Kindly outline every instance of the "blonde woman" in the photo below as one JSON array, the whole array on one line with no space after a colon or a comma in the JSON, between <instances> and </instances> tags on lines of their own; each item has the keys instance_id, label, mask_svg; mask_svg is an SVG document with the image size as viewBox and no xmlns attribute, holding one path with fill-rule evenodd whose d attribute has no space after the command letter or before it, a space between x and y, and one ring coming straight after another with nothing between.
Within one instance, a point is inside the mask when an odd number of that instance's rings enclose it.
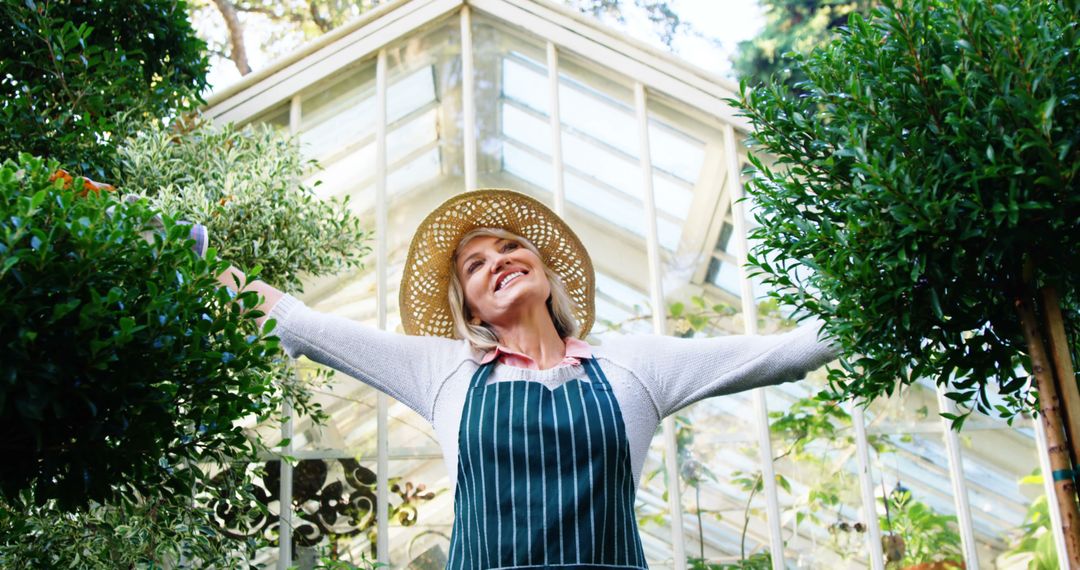
<instances>
[{"instance_id":1,"label":"blonde woman","mask_svg":"<svg viewBox=\"0 0 1080 570\"><path fill-rule=\"evenodd\" d=\"M434 426L455 491L454 518L448 569L540 568L647 568L634 516L634 497L650 441L663 417L701 399L794 380L835 357L830 347L818 341L817 327L803 327L782 335L684 339L650 335L615 337L596 347L583 341L593 322L594 273L587 252L571 229L545 206L525 195L505 190L481 190L452 197L426 218L412 239L399 299L404 335L379 331L337 316L318 313L261 281L248 285L265 297L264 311L279 323L276 330L285 351L292 357L303 355L379 389L413 409ZM231 285L235 272L222 280Z\"/></svg>"}]
</instances>

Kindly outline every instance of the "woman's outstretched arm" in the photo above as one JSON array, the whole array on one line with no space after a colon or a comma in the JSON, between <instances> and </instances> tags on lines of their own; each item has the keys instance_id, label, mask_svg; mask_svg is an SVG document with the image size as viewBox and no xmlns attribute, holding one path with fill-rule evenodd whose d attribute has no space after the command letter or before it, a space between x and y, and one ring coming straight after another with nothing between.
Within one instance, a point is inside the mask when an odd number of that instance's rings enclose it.
<instances>
[{"instance_id":1,"label":"woman's outstretched arm","mask_svg":"<svg viewBox=\"0 0 1080 570\"><path fill-rule=\"evenodd\" d=\"M307 307L299 300L258 279L248 283L244 274L237 268L231 267L218 277L219 281L235 291L239 282L243 291L256 291L260 297L258 309L265 314L257 320L260 326L271 317L278 323L273 332L280 340L284 352L294 358L303 356L343 373L388 394L432 421L434 401L440 382L463 357L464 343L437 337L414 337L381 330L340 316L317 311Z\"/></svg>"},{"instance_id":2,"label":"woman's outstretched arm","mask_svg":"<svg viewBox=\"0 0 1080 570\"><path fill-rule=\"evenodd\" d=\"M738 335L688 339L664 336L637 335L611 339L610 348L629 361L636 361L651 394L662 417L704 398L733 393L799 379L838 356L829 340L819 338L820 323L810 323L785 333L769 335Z\"/></svg>"},{"instance_id":3,"label":"woman's outstretched arm","mask_svg":"<svg viewBox=\"0 0 1080 570\"><path fill-rule=\"evenodd\" d=\"M218 280L231 290L239 292L244 291L256 291L260 297L260 303L256 308L264 314L255 320L261 328L271 311L285 294L281 291L259 279L248 283L246 275L240 270L234 266L230 266L227 270L218 275Z\"/></svg>"}]
</instances>

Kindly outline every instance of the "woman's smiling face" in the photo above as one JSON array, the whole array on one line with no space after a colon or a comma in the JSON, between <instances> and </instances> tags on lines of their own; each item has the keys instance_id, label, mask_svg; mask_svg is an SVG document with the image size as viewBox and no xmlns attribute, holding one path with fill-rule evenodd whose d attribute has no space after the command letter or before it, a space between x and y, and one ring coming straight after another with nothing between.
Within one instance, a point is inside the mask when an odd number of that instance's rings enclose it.
<instances>
[{"instance_id":1,"label":"woman's smiling face","mask_svg":"<svg viewBox=\"0 0 1080 570\"><path fill-rule=\"evenodd\" d=\"M529 310L534 303L544 307L550 294L550 286L545 275L543 263L537 255L516 241L492 236L481 235L462 245L458 251L455 261L455 269L463 290L466 304L473 318L489 324L506 325L524 311Z\"/></svg>"}]
</instances>

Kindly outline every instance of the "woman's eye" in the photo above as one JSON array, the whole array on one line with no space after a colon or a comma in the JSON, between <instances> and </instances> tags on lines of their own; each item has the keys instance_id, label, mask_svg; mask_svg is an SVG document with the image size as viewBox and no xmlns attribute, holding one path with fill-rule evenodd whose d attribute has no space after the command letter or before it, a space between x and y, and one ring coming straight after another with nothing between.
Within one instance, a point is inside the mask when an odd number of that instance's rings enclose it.
<instances>
[{"instance_id":1,"label":"woman's eye","mask_svg":"<svg viewBox=\"0 0 1080 570\"><path fill-rule=\"evenodd\" d=\"M480 261L475 261L471 263L470 263L468 267L467 268L467 273L471 274L473 272L478 268L480 267L481 263Z\"/></svg>"},{"instance_id":2,"label":"woman's eye","mask_svg":"<svg viewBox=\"0 0 1080 570\"><path fill-rule=\"evenodd\" d=\"M506 242L503 247L503 251L508 251L512 250L517 249L518 245L516 242Z\"/></svg>"}]
</instances>

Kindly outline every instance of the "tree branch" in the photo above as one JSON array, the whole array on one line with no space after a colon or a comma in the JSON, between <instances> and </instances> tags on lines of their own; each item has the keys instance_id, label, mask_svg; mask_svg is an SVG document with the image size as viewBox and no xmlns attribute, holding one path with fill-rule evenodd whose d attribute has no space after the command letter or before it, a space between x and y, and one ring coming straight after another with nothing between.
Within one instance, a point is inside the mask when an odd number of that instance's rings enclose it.
<instances>
[{"instance_id":1,"label":"tree branch","mask_svg":"<svg viewBox=\"0 0 1080 570\"><path fill-rule=\"evenodd\" d=\"M246 75L250 73L251 69L247 59L246 50L244 42L244 33L242 24L239 19L235 5L229 0L213 0L222 16L229 31L231 51L230 58L234 63L241 75Z\"/></svg>"}]
</instances>

